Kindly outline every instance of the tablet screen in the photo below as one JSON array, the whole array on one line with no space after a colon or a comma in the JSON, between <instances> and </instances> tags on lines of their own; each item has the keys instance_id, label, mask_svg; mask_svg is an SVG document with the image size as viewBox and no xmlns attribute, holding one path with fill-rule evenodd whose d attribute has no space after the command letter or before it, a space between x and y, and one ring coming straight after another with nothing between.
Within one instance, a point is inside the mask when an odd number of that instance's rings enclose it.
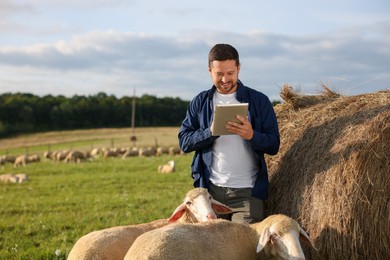
<instances>
[{"instance_id":1,"label":"tablet screen","mask_svg":"<svg viewBox=\"0 0 390 260\"><path fill-rule=\"evenodd\" d=\"M232 135L233 133L228 132L226 128L227 121L231 121L239 123L240 121L235 117L240 114L243 118L247 116L248 107L248 103L239 103L237 104L218 104L214 106L214 114L213 123L211 131L213 136L228 135Z\"/></svg>"}]
</instances>

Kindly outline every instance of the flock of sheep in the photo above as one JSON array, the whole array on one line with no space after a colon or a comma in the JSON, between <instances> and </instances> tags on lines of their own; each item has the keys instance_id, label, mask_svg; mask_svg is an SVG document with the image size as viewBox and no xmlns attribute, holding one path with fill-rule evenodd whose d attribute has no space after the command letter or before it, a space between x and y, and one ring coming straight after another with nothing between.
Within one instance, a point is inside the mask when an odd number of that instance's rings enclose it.
<instances>
[{"instance_id":1,"label":"flock of sheep","mask_svg":"<svg viewBox=\"0 0 390 260\"><path fill-rule=\"evenodd\" d=\"M94 148L88 151L84 152L76 150L47 151L43 153L43 159L58 162L72 163L70 162L78 163L99 158L100 157L107 159L111 157L115 157L124 159L128 157L141 157L160 156L165 154L170 156L183 154L179 147L172 146L170 147L151 147L143 148L145 147L119 148ZM30 155L24 154L19 156L7 155L0 156L0 165L4 170L4 165L7 163L13 164L14 167L25 166L30 163L41 162L41 157L37 154L32 154ZM171 173L176 171L175 160L170 160L167 164L158 166L156 170L160 173ZM14 176L15 175L10 173L5 175L0 178L0 182L4 182L19 183L25 181L27 179L22 179Z\"/></svg>"},{"instance_id":2,"label":"flock of sheep","mask_svg":"<svg viewBox=\"0 0 390 260\"><path fill-rule=\"evenodd\" d=\"M170 218L157 220L147 223L133 225L113 227L91 232L83 236L75 243L68 256L68 260L79 259L125 259L129 260L156 259L284 259L305 259L300 241L304 242L311 247L315 248L311 239L295 220L285 215L279 214L270 216L258 223L252 224L244 224L218 219L216 214L229 214L233 212L230 208L214 200L205 188L196 188L187 193L183 202L173 212ZM76 151L44 152L43 157L54 161L73 162L79 162L101 156L105 158L111 157L146 156L157 156L166 153L172 155L181 153L180 149L136 149L94 149L87 153ZM5 162L11 162L15 167L41 161L38 155L22 155L17 157L7 156L0 157L0 161L3 166ZM20 183L28 179L27 174L1 174L0 182ZM175 163L172 159L165 165L158 166L158 172L167 173L175 171Z\"/></svg>"},{"instance_id":3,"label":"flock of sheep","mask_svg":"<svg viewBox=\"0 0 390 260\"><path fill-rule=\"evenodd\" d=\"M162 219L142 224L113 227L91 232L83 236L75 243L68 256L67 260L106 259L125 259L129 260L156 259L164 260L179 259L287 259L305 259L300 240L315 249L313 242L307 234L296 221L285 215L272 215L257 224L241 224L216 218L216 214L228 214L233 212L230 208L214 200L204 188L196 188L188 192L183 201L174 211L169 219Z\"/></svg>"},{"instance_id":4,"label":"flock of sheep","mask_svg":"<svg viewBox=\"0 0 390 260\"><path fill-rule=\"evenodd\" d=\"M39 155L35 154L31 155L22 155L18 156L10 155L4 155L0 157L0 166L4 167L3 166L7 163L10 163L14 165L14 167L21 166L23 165L24 166L29 163L38 162L42 161L41 160Z\"/></svg>"},{"instance_id":5,"label":"flock of sheep","mask_svg":"<svg viewBox=\"0 0 390 260\"><path fill-rule=\"evenodd\" d=\"M85 152L68 150L58 151L50 151L44 152L43 157L54 161L75 162L79 162L87 160L92 160L102 156L105 160L111 157L123 158L132 157L141 157L160 156L164 154L170 155L174 155L183 154L179 147L171 146L173 147L134 147L112 148L94 148L90 150Z\"/></svg>"},{"instance_id":6,"label":"flock of sheep","mask_svg":"<svg viewBox=\"0 0 390 260\"><path fill-rule=\"evenodd\" d=\"M39 162L41 158L37 155L23 155L17 156L9 155L5 155L0 157L0 165L3 169L6 163L10 163L14 165L14 167L20 166L21 165L25 166L28 163ZM0 183L21 183L27 181L29 178L27 174L25 173L5 173L0 175Z\"/></svg>"},{"instance_id":7,"label":"flock of sheep","mask_svg":"<svg viewBox=\"0 0 390 260\"><path fill-rule=\"evenodd\" d=\"M233 212L230 208L214 200L204 188L196 188L188 192L183 201L173 212L170 218L157 220L147 223L133 225L113 227L91 232L83 236L75 243L68 256L67 260L78 259L125 259L129 260L156 259L285 259L305 259L300 240L315 248L311 239L295 220L287 216L279 214L270 216L261 222L249 225L218 219L216 214L229 214ZM80 162L101 156L105 158L111 157L148 156L157 156L165 153L170 155L181 154L180 149L169 148L165 149L133 149L94 149L86 153L75 151L45 152L43 158L60 162ZM0 161L3 166L5 162L13 163L14 167L40 161L40 157L36 155L22 155L17 157L7 156L0 157ZM0 178L0 182L20 183L28 179L27 174L2 174ZM175 163L172 159L165 165L159 165L157 170L161 173L167 173L175 171Z\"/></svg>"}]
</instances>

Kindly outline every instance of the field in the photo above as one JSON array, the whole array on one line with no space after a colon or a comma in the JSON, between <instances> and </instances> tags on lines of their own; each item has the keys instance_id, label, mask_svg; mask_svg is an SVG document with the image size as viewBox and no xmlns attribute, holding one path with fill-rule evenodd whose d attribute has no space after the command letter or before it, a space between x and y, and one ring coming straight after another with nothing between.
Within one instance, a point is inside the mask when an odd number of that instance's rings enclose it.
<instances>
[{"instance_id":1,"label":"field","mask_svg":"<svg viewBox=\"0 0 390 260\"><path fill-rule=\"evenodd\" d=\"M141 223L160 218L167 218L182 201L186 192L193 187L190 175L190 166L192 154L171 156L167 155L151 157L111 158L106 160L102 158L77 164L58 162L47 160L17 168L8 163L0 169L0 173L27 173L30 179L26 182L18 184L0 184L0 259L66 259L68 253L78 238L91 231L113 226ZM176 145L178 128L136 128L134 132L130 129L112 129L54 132L22 136L0 141L0 155L9 154L37 153L41 155L46 149L77 149L84 150L93 147L125 147L135 145L129 138L136 135L136 146L163 145L167 146ZM172 159L176 161L177 172L170 174L158 174L156 169L158 165L163 164Z\"/></svg>"}]
</instances>

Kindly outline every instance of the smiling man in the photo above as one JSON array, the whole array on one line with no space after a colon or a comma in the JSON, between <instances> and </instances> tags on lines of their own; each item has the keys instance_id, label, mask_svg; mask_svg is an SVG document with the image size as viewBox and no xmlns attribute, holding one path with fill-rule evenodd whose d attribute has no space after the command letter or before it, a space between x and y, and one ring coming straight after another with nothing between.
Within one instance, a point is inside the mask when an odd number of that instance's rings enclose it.
<instances>
[{"instance_id":1,"label":"smiling man","mask_svg":"<svg viewBox=\"0 0 390 260\"><path fill-rule=\"evenodd\" d=\"M269 98L265 94L244 85L239 79L240 66L239 55L236 49L228 44L217 44L209 52L208 68L213 85L209 90L201 91L190 103L185 118L182 123L178 136L181 149L185 152L195 152L191 168L194 186L207 188L212 196L217 200L231 207L235 212L230 215L219 216L235 222L246 223L254 223L260 221L266 217L265 210L265 201L268 196L268 174L264 154L274 155L278 152L280 143L279 133L276 116ZM248 113L246 117L236 116L240 123L228 122L226 126L231 135L213 136L211 130L213 120L214 104L235 104L237 103L249 103Z\"/></svg>"}]
</instances>

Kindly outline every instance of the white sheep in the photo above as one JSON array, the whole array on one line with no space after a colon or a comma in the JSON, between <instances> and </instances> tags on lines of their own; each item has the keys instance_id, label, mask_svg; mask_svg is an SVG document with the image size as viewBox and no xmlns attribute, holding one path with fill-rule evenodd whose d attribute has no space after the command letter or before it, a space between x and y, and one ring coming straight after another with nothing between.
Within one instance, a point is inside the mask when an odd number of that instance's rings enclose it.
<instances>
[{"instance_id":1,"label":"white sheep","mask_svg":"<svg viewBox=\"0 0 390 260\"><path fill-rule=\"evenodd\" d=\"M159 165L157 170L158 170L159 173L170 173L175 172L176 168L175 166L175 162L174 160L170 160L167 164L163 165Z\"/></svg>"},{"instance_id":2,"label":"white sheep","mask_svg":"<svg viewBox=\"0 0 390 260\"><path fill-rule=\"evenodd\" d=\"M40 156L36 154L31 154L33 155L29 155L28 158L29 163L34 162L39 162L41 161Z\"/></svg>"},{"instance_id":3,"label":"white sheep","mask_svg":"<svg viewBox=\"0 0 390 260\"><path fill-rule=\"evenodd\" d=\"M59 162L59 161L63 161L70 152L69 150L64 150L62 151L57 151L55 154L55 160Z\"/></svg>"},{"instance_id":4,"label":"white sheep","mask_svg":"<svg viewBox=\"0 0 390 260\"><path fill-rule=\"evenodd\" d=\"M0 158L0 165L3 170L4 170L5 167L4 166L6 162L5 158L6 157L2 156Z\"/></svg>"},{"instance_id":5,"label":"white sheep","mask_svg":"<svg viewBox=\"0 0 390 260\"><path fill-rule=\"evenodd\" d=\"M0 182L7 183L18 183L18 179L15 175L11 174L4 174L0 175Z\"/></svg>"},{"instance_id":6,"label":"white sheep","mask_svg":"<svg viewBox=\"0 0 390 260\"><path fill-rule=\"evenodd\" d=\"M139 148L139 156L142 157L148 157L155 156L157 151L157 149L153 147L141 148L143 147Z\"/></svg>"},{"instance_id":7,"label":"white sheep","mask_svg":"<svg viewBox=\"0 0 390 260\"><path fill-rule=\"evenodd\" d=\"M25 166L28 162L28 156L26 155L21 155L17 157L16 158L14 163L14 167L21 166L19 165Z\"/></svg>"},{"instance_id":8,"label":"white sheep","mask_svg":"<svg viewBox=\"0 0 390 260\"><path fill-rule=\"evenodd\" d=\"M200 188L189 190L182 204L177 207L169 219L162 219L143 224L123 226L113 227L92 232L85 235L78 240L73 247L68 256L67 260L108 259L123 259L126 253L136 238L140 235L146 232L169 224L173 222L188 223L205 222L216 218L215 212L218 214L230 214L232 210L211 198L206 189Z\"/></svg>"},{"instance_id":9,"label":"white sheep","mask_svg":"<svg viewBox=\"0 0 390 260\"><path fill-rule=\"evenodd\" d=\"M0 159L0 165L5 165L6 161L5 156L1 156Z\"/></svg>"},{"instance_id":10,"label":"white sheep","mask_svg":"<svg viewBox=\"0 0 390 260\"><path fill-rule=\"evenodd\" d=\"M137 147L133 147L129 149L122 155L122 159L124 159L128 157L135 157L139 155L139 151Z\"/></svg>"},{"instance_id":11,"label":"white sheep","mask_svg":"<svg viewBox=\"0 0 390 260\"><path fill-rule=\"evenodd\" d=\"M111 157L119 157L120 155L120 153L115 149L107 149L103 150L103 155L104 159L107 159Z\"/></svg>"},{"instance_id":12,"label":"white sheep","mask_svg":"<svg viewBox=\"0 0 390 260\"><path fill-rule=\"evenodd\" d=\"M169 148L167 147L158 147L156 152L156 156L160 156L164 154L169 154Z\"/></svg>"},{"instance_id":13,"label":"white sheep","mask_svg":"<svg viewBox=\"0 0 390 260\"><path fill-rule=\"evenodd\" d=\"M4 155L3 157L6 163L8 162L9 163L13 164L15 162L16 158L16 156L12 155Z\"/></svg>"},{"instance_id":14,"label":"white sheep","mask_svg":"<svg viewBox=\"0 0 390 260\"><path fill-rule=\"evenodd\" d=\"M26 166L26 164L34 162L40 162L40 157L36 154L32 154L34 155L21 155L17 157L16 158L14 162L14 167L21 166Z\"/></svg>"},{"instance_id":15,"label":"white sheep","mask_svg":"<svg viewBox=\"0 0 390 260\"><path fill-rule=\"evenodd\" d=\"M169 147L168 155L169 154L170 156L177 155L181 154L182 152L180 148L176 146L173 146Z\"/></svg>"},{"instance_id":16,"label":"white sheep","mask_svg":"<svg viewBox=\"0 0 390 260\"><path fill-rule=\"evenodd\" d=\"M83 152L75 150L77 151L70 151L66 157L65 156L64 162L67 163L71 162L80 163L81 161L85 161L87 158Z\"/></svg>"},{"instance_id":17,"label":"white sheep","mask_svg":"<svg viewBox=\"0 0 390 260\"><path fill-rule=\"evenodd\" d=\"M13 175L19 180L16 182L21 183L27 181L29 178L27 174L23 173L21 173Z\"/></svg>"},{"instance_id":18,"label":"white sheep","mask_svg":"<svg viewBox=\"0 0 390 260\"><path fill-rule=\"evenodd\" d=\"M0 182L7 183L20 183L24 182L28 180L28 178L27 174L23 173L15 174L10 173L8 174L4 174L0 175Z\"/></svg>"},{"instance_id":19,"label":"white sheep","mask_svg":"<svg viewBox=\"0 0 390 260\"><path fill-rule=\"evenodd\" d=\"M299 240L301 238L314 247L309 237L296 221L284 215L272 215L263 221L258 223L248 225L224 220L219 220L212 222L202 223L198 223L194 225L182 224L176 224L164 227L147 232L141 235L136 239L124 258L126 260L137 259L135 260L150 259L168 260L175 259L191 259L195 260L212 259L235 260L246 259L279 259L300 260L305 259Z\"/></svg>"},{"instance_id":20,"label":"white sheep","mask_svg":"<svg viewBox=\"0 0 390 260\"><path fill-rule=\"evenodd\" d=\"M53 152L51 151L45 151L43 154L43 158L46 160L52 160L52 158Z\"/></svg>"}]
</instances>

